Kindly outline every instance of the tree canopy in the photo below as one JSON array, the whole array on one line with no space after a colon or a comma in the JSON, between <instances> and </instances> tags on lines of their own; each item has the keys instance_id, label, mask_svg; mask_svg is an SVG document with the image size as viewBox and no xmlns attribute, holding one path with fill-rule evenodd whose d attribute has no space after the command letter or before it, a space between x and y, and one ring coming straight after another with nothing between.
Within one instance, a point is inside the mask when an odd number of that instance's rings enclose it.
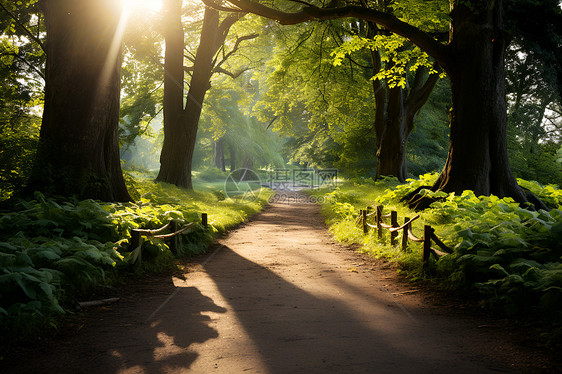
<instances>
[{"instance_id":1,"label":"tree canopy","mask_svg":"<svg viewBox=\"0 0 562 374\"><path fill-rule=\"evenodd\" d=\"M441 78L424 108L414 110L413 124L407 127L403 157L409 171L400 175L402 179L445 167L435 187L458 191L468 188L486 194L510 195L521 201L527 200L517 189L512 175L556 183L560 178L560 42L560 8L557 1L507 0L497 2L471 1L471 8L464 2L401 0L394 1L310 3L283 1L269 3L246 0L217 3L207 1L208 5L220 10L219 23L248 12L243 22L235 22L213 56L214 74L208 81L207 99L201 107L200 133L193 140L195 167L212 167L217 156L233 166L281 165L281 161L312 167L337 167L346 175L373 177L384 174L385 146L393 152L398 148L384 139L391 131L377 131L377 118L383 118L387 129L391 121L391 107L406 108L412 89L437 72ZM18 6L2 0L0 10L3 32L2 47L2 126L3 191L12 191L26 182L37 145L44 94L45 22L37 1L27 1ZM119 142L129 161L136 159L135 153L143 148L144 165L158 166L157 155L162 144L162 110L164 106L165 51L164 36L169 23L161 10L141 16L138 11L131 13L124 35L121 77ZM168 1L182 6L183 50L182 69L189 82L203 23L204 6L200 3ZM468 104L469 91L492 92L495 84L499 94ZM469 66L480 66L494 79L468 79ZM469 48L478 41L481 24L493 27L491 37L483 35L480 48ZM482 152L474 152L474 144L482 144ZM183 91L184 104L191 94ZM257 15L278 21L278 25ZM448 125L450 114L452 119L450 135ZM505 53L505 71L501 68ZM172 151L172 163L178 153Z\"/></svg>"}]
</instances>

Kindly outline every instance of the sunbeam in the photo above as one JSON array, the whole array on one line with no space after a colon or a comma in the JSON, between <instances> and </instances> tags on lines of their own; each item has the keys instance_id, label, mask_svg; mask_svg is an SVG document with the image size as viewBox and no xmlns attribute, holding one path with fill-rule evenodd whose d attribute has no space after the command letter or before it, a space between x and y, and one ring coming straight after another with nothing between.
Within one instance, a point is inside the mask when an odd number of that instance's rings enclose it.
<instances>
[{"instance_id":1,"label":"sunbeam","mask_svg":"<svg viewBox=\"0 0 562 374\"><path fill-rule=\"evenodd\" d=\"M126 10L147 10L151 11L156 12L160 11L162 7L162 0L123 0L123 3Z\"/></svg>"}]
</instances>

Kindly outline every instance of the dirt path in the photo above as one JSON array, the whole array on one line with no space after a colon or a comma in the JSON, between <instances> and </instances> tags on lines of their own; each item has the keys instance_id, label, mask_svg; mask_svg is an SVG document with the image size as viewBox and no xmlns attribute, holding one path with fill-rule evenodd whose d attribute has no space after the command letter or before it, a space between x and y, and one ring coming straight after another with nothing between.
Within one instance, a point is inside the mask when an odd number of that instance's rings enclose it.
<instances>
[{"instance_id":1,"label":"dirt path","mask_svg":"<svg viewBox=\"0 0 562 374\"><path fill-rule=\"evenodd\" d=\"M160 278L125 289L120 302L112 306L95 308L77 323L73 333L49 344L35 346L1 362L10 373L252 373L434 373L555 372L554 368L547 368L531 348L522 350L508 342L509 335L463 312L428 304L423 292L399 280L395 272L351 250L333 243L323 223L317 205L276 203L218 243L211 253L199 262L191 265L184 278Z\"/></svg>"}]
</instances>

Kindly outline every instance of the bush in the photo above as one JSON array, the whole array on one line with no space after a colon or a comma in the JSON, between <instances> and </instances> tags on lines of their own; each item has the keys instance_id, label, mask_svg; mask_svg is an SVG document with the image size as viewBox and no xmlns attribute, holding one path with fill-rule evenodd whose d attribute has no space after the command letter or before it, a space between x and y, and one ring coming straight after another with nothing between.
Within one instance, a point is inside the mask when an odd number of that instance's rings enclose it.
<instances>
[{"instance_id":1,"label":"bush","mask_svg":"<svg viewBox=\"0 0 562 374\"><path fill-rule=\"evenodd\" d=\"M91 200L77 201L63 201L47 198L37 192L34 200L20 200L12 211L4 212L0 217L0 325L4 330L31 327L30 320L40 324L50 321L51 316L76 310L76 300L85 298L97 287L109 285L115 276L124 272L158 271L171 267L175 256L188 256L204 252L216 233L222 232L246 219L249 215L259 211L271 195L270 191L263 190L258 201L248 201L219 198L214 193L187 191L171 185L153 183L146 177L143 181L130 179L129 181L139 193L139 201L135 203L103 203ZM167 244L157 239L144 240L137 248L129 248L132 230L137 228L150 229L160 228L173 219L184 223L196 222L189 234L183 235L177 253L173 254ZM202 212L208 213L209 229L205 229L198 223Z\"/></svg>"},{"instance_id":2,"label":"bush","mask_svg":"<svg viewBox=\"0 0 562 374\"><path fill-rule=\"evenodd\" d=\"M421 225L428 224L435 228L437 236L454 249L454 253L432 260L423 268L421 262L421 246L414 244L405 253L387 244L379 243L374 233L364 235L357 227L356 220L360 209L375 205L384 205L386 213L390 209L399 211L399 217L417 215L399 202L402 198L420 187L432 185L438 174L426 174L405 184L393 186L392 181L358 183L346 183L337 190L330 192L322 191L325 198L323 210L330 228L336 239L343 242L360 244L363 251L398 262L412 277L422 276L440 279L445 287L479 296L484 304L510 315L532 312L548 318L562 320L562 191L555 185L542 186L537 183L518 179L519 184L532 192L554 209L547 211L530 211L522 208L510 198L501 199L494 196L475 196L472 191L464 191L461 196L424 190L420 193L441 198L420 214L421 218L414 222L414 231L421 234Z\"/></svg>"}]
</instances>

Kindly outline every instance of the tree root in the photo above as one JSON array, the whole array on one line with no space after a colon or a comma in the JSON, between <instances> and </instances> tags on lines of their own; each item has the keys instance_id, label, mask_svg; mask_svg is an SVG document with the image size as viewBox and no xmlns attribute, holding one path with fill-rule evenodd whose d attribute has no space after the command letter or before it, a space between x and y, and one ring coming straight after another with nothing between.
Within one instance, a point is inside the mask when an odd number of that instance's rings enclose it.
<instances>
[{"instance_id":1,"label":"tree root","mask_svg":"<svg viewBox=\"0 0 562 374\"><path fill-rule=\"evenodd\" d=\"M433 186L422 186L417 188L402 198L400 201L406 203L410 209L417 211L425 210L430 207L433 202L445 200L442 198L438 198L419 195L420 191L426 189L433 190Z\"/></svg>"}]
</instances>

